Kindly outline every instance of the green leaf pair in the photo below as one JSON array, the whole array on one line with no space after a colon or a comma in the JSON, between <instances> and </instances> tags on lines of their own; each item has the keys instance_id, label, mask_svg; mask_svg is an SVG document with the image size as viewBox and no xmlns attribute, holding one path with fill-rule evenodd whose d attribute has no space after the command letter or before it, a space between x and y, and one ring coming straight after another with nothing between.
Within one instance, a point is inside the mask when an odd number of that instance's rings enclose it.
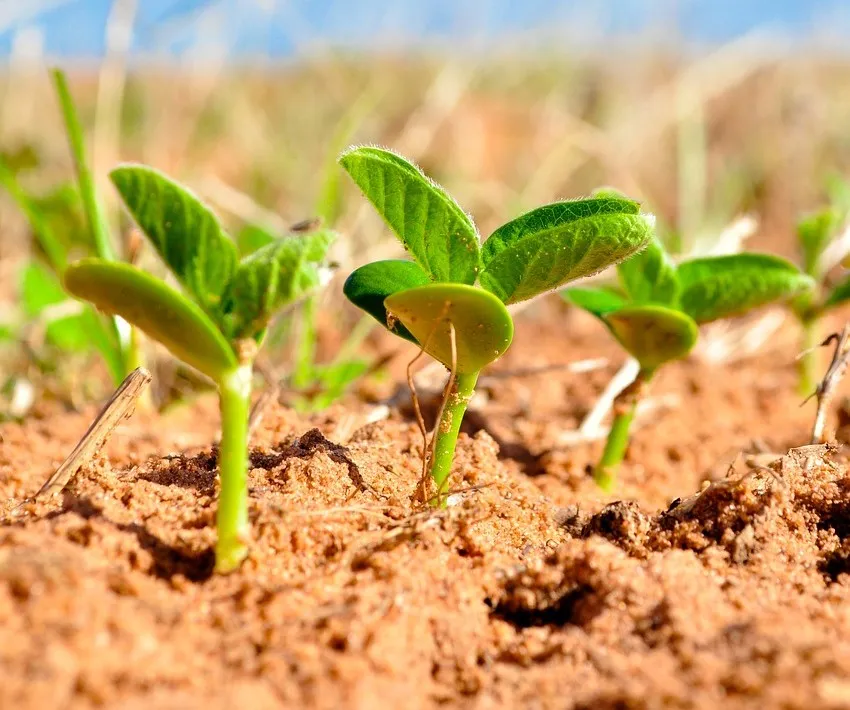
<instances>
[{"instance_id":1,"label":"green leaf pair","mask_svg":"<svg viewBox=\"0 0 850 710\"><path fill-rule=\"evenodd\" d=\"M240 260L235 245L211 211L189 191L153 169L143 166L122 166L109 175L131 214L190 298L132 265L87 258L66 268L63 282L70 293L95 304L102 311L119 315L165 345L172 353L216 381L239 365L238 342L249 339L259 343L273 313L321 285L321 265L334 238L333 232L321 231L302 236L275 240Z\"/></svg>"},{"instance_id":2,"label":"green leaf pair","mask_svg":"<svg viewBox=\"0 0 850 710\"><path fill-rule=\"evenodd\" d=\"M791 297L812 287L813 280L790 263L776 256L750 253L692 259L674 266L657 237L653 236L644 252L618 266L620 288L573 288L562 292L565 299L600 318L620 343L640 364L642 369L650 373L664 363L687 355L697 342L699 324L742 314L766 304Z\"/></svg>"},{"instance_id":3,"label":"green leaf pair","mask_svg":"<svg viewBox=\"0 0 850 710\"><path fill-rule=\"evenodd\" d=\"M828 265L823 264L824 253L837 236L846 219L846 211L836 206L829 206L802 218L797 224L797 236L803 263L803 270L815 279L819 287L815 293L808 294L806 298L800 298L795 303L795 310L804 319L817 318L825 312L850 300L850 276L846 276L833 285L826 286Z\"/></svg>"},{"instance_id":4,"label":"green leaf pair","mask_svg":"<svg viewBox=\"0 0 850 710\"><path fill-rule=\"evenodd\" d=\"M419 345L434 358L461 374L477 372L505 352L513 337L513 322L505 306L535 297L628 258L644 247L651 235L651 224L634 201L608 194L594 198L555 203L532 210L496 230L482 245L472 220L447 193L407 160L389 151L373 147L356 147L343 154L339 161L411 255L414 261L390 260L370 263L352 272L343 289L347 297L392 332Z\"/></svg>"}]
</instances>

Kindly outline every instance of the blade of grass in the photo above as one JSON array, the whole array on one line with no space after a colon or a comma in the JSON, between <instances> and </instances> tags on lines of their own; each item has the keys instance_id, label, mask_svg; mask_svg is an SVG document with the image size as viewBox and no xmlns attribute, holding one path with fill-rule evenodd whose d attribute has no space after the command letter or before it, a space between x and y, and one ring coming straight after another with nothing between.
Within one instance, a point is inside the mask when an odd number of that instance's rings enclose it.
<instances>
[{"instance_id":1,"label":"blade of grass","mask_svg":"<svg viewBox=\"0 0 850 710\"><path fill-rule=\"evenodd\" d=\"M114 260L115 252L111 242L105 215L97 195L94 179L86 158L85 140L80 120L69 89L66 76L61 69L52 69L51 74L59 100L77 176L86 219L96 253L100 258Z\"/></svg>"},{"instance_id":2,"label":"blade of grass","mask_svg":"<svg viewBox=\"0 0 850 710\"><path fill-rule=\"evenodd\" d=\"M34 235L45 254L51 266L58 275L63 271L67 263L67 254L64 246L54 233L38 208L21 185L12 171L4 161L0 158L0 184L5 189L27 218Z\"/></svg>"}]
</instances>

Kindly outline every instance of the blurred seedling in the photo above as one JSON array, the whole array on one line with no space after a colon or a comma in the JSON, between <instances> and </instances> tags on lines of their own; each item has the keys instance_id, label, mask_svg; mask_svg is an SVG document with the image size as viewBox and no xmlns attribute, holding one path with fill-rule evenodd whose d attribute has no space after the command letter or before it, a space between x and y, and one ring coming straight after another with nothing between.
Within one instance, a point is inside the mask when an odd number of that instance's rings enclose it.
<instances>
[{"instance_id":1,"label":"blurred seedling","mask_svg":"<svg viewBox=\"0 0 850 710\"><path fill-rule=\"evenodd\" d=\"M370 363L356 355L358 348L372 329L373 320L365 316L351 330L330 362L319 362L317 358L321 289L307 295L299 305L292 318L280 319L271 325L266 340L268 350L291 350L291 367L286 377L280 378L270 366L265 372L274 388L283 391L287 405L299 411L321 411L344 395L351 385L371 370ZM239 253L244 257L276 241L271 229L257 224L248 224L235 236ZM294 224L286 230L291 236L319 229L324 220L316 219Z\"/></svg>"},{"instance_id":2,"label":"blurred seedling","mask_svg":"<svg viewBox=\"0 0 850 710\"><path fill-rule=\"evenodd\" d=\"M118 318L104 319L89 307L80 308L62 290L60 278L72 255L81 253L107 260L116 258L102 206L88 162L83 130L64 73L54 69L52 77L60 106L77 178L77 183L64 183L43 195L28 190L22 173L38 165L38 158L32 151L0 157L0 183L27 218L39 257L31 259L23 269L19 288L23 320L12 337L25 338L24 324L36 320L44 325L42 341L59 352L89 352L94 348L101 354L115 384L120 384L128 374L141 364L139 344L131 329ZM49 358L39 361L48 364Z\"/></svg>"},{"instance_id":3,"label":"blurred seedling","mask_svg":"<svg viewBox=\"0 0 850 710\"><path fill-rule=\"evenodd\" d=\"M324 270L322 265L335 235L326 230L273 241L240 259L235 243L224 231L215 215L188 190L146 166L121 166L109 175L133 218L183 288L185 295L132 265L92 257L72 264L65 271L64 284L72 295L90 302L105 313L118 315L167 347L176 357L209 377L218 386L221 420L221 438L218 457L221 482L217 518L216 570L226 573L237 568L248 553L249 531L247 496L247 442L253 366L273 315L321 285Z\"/></svg>"},{"instance_id":4,"label":"blurred seedling","mask_svg":"<svg viewBox=\"0 0 850 710\"><path fill-rule=\"evenodd\" d=\"M285 403L298 411L312 412L321 411L342 397L355 382L381 367L381 362L371 363L357 354L362 343L374 328L374 320L365 314L352 328L343 328L348 333L330 361L319 361L319 318L323 315L332 317L340 315L321 306L328 296L329 282L325 288L307 295L290 318L278 319L270 328L267 338L267 361L287 360L291 365L284 377L279 377L272 367L266 367L264 372L273 388L282 392ZM381 92L370 90L362 93L343 113L328 142L321 168L314 208L315 218L301 221L288 227L276 214L254 203L252 198L219 183L211 182L219 196L226 197L231 206L240 206L235 212L245 224L235 236L239 252L244 256L272 242L281 232L301 233L317 229L322 225L333 227L339 219L343 205L342 175L337 165L337 157L374 106Z\"/></svg>"},{"instance_id":5,"label":"blurred seedling","mask_svg":"<svg viewBox=\"0 0 850 710\"><path fill-rule=\"evenodd\" d=\"M395 153L375 147L353 147L338 160L414 259L386 260L366 264L351 273L344 286L345 296L394 334L413 343L450 370L439 416L423 461L437 490L430 502L445 507L451 467L461 423L482 369L505 353L513 338L514 328L507 306L532 298L628 258L644 247L651 234L651 219L641 213L638 203L615 195L555 203L539 207L501 226L482 244L472 220L442 188L427 178L417 167Z\"/></svg>"},{"instance_id":6,"label":"blurred seedling","mask_svg":"<svg viewBox=\"0 0 850 710\"><path fill-rule=\"evenodd\" d=\"M564 298L600 319L618 342L638 363L638 372L633 382L618 395L614 402L613 421L602 456L593 474L599 486L607 492L614 488L617 472L629 444L629 431L638 405L655 373L668 362L685 357L698 341L699 325L743 314L758 307L793 296L811 287L813 280L788 262L775 256L751 253L695 258L674 265L657 237L653 236L644 252L618 266L619 287L570 288L562 292Z\"/></svg>"},{"instance_id":7,"label":"blurred seedling","mask_svg":"<svg viewBox=\"0 0 850 710\"><path fill-rule=\"evenodd\" d=\"M801 394L807 396L813 394L820 375L819 369L820 323L822 316L832 309L850 300L850 274L838 279L834 278L836 267L850 255L850 236L847 229L846 210L837 199L831 205L804 217L797 223L797 237L802 259L802 270L813 279L813 288L799 295L792 303L792 309L802 328L801 354L799 360L799 386Z\"/></svg>"}]
</instances>

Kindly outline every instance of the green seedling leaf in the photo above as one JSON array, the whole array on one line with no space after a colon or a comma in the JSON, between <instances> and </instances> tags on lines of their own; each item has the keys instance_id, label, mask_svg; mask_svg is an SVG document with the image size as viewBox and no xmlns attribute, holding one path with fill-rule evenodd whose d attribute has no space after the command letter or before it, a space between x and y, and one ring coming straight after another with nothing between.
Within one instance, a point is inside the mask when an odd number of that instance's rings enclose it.
<instances>
[{"instance_id":1,"label":"green seedling leaf","mask_svg":"<svg viewBox=\"0 0 850 710\"><path fill-rule=\"evenodd\" d=\"M236 237L236 244L240 256L245 257L274 242L276 238L264 229L255 225L248 225L239 231Z\"/></svg>"},{"instance_id":2,"label":"green seedling leaf","mask_svg":"<svg viewBox=\"0 0 850 710\"><path fill-rule=\"evenodd\" d=\"M462 374L476 373L500 356L510 345L513 335L513 323L509 313L498 298L479 288L458 284L430 284L394 293L386 298L385 305L391 316L398 319L414 336L425 351L447 367L452 368L452 355L450 322L454 327L455 333L457 373Z\"/></svg>"},{"instance_id":3,"label":"green seedling leaf","mask_svg":"<svg viewBox=\"0 0 850 710\"><path fill-rule=\"evenodd\" d=\"M638 203L629 200L607 197L561 202L540 207L502 226L485 242L482 252L483 269L480 278L481 285L496 295L506 304L516 303L560 287L572 280L594 274L633 255L645 246L652 232L650 220L640 213Z\"/></svg>"},{"instance_id":4,"label":"green seedling leaf","mask_svg":"<svg viewBox=\"0 0 850 710\"><path fill-rule=\"evenodd\" d=\"M97 259L85 259L69 266L65 271L64 284L69 293L92 303L103 312L120 316L163 344L178 358L217 381L237 367L238 363L234 352L212 321L197 305L163 282L128 264Z\"/></svg>"},{"instance_id":5,"label":"green seedling leaf","mask_svg":"<svg viewBox=\"0 0 850 710\"><path fill-rule=\"evenodd\" d=\"M88 305L78 319L79 330L84 333L90 344L102 356L110 374L114 382L121 382L126 375L126 362L118 338L118 334L111 324L98 313L93 306Z\"/></svg>"},{"instance_id":6,"label":"green seedling leaf","mask_svg":"<svg viewBox=\"0 0 850 710\"><path fill-rule=\"evenodd\" d=\"M847 277L836 285L829 294L823 306L824 309L836 307L850 300L850 277Z\"/></svg>"},{"instance_id":7,"label":"green seedling leaf","mask_svg":"<svg viewBox=\"0 0 850 710\"><path fill-rule=\"evenodd\" d=\"M370 315L396 335L415 343L417 339L397 320L390 325L385 302L387 297L397 292L429 284L430 280L426 272L414 262L403 260L385 260L367 264L354 271L347 279L343 287L344 294L352 303Z\"/></svg>"},{"instance_id":8,"label":"green seedling leaf","mask_svg":"<svg viewBox=\"0 0 850 710\"><path fill-rule=\"evenodd\" d=\"M35 147L31 144L24 144L12 149L0 151L0 161L7 166L15 174L32 170L40 165L41 161Z\"/></svg>"},{"instance_id":9,"label":"green seedling leaf","mask_svg":"<svg viewBox=\"0 0 850 710\"><path fill-rule=\"evenodd\" d=\"M813 279L799 271L793 264L773 255L743 253L739 254L695 259L679 264L677 272L681 288L680 303L681 309L699 323L703 323L744 313L755 308L796 295L814 286Z\"/></svg>"},{"instance_id":10,"label":"green seedling leaf","mask_svg":"<svg viewBox=\"0 0 850 710\"><path fill-rule=\"evenodd\" d=\"M617 268L620 281L631 302L635 304L675 305L678 297L679 285L675 267L657 236L653 234L644 250L619 264Z\"/></svg>"},{"instance_id":11,"label":"green seedling leaf","mask_svg":"<svg viewBox=\"0 0 850 710\"><path fill-rule=\"evenodd\" d=\"M609 288L593 288L573 287L561 292L562 297L567 301L598 317L600 317L624 307L627 303L626 299L619 293Z\"/></svg>"},{"instance_id":12,"label":"green seedling leaf","mask_svg":"<svg viewBox=\"0 0 850 710\"><path fill-rule=\"evenodd\" d=\"M416 261L434 281L473 284L478 274L480 258L479 236L471 220L458 205L442 188L425 176L420 169L394 153L376 147L358 147L345 152L338 160Z\"/></svg>"},{"instance_id":13,"label":"green seedling leaf","mask_svg":"<svg viewBox=\"0 0 850 710\"><path fill-rule=\"evenodd\" d=\"M27 218L33 233L39 245L53 268L58 271L64 268L67 262L67 256L65 247L52 228L49 220L39 207L36 200L29 195L20 183L15 175L4 162L0 159L0 184L9 194Z\"/></svg>"},{"instance_id":14,"label":"green seedling leaf","mask_svg":"<svg viewBox=\"0 0 850 710\"><path fill-rule=\"evenodd\" d=\"M674 309L653 305L623 307L602 317L614 336L621 344L640 364L642 370L651 372L666 362L686 356L698 341L698 326L690 317Z\"/></svg>"},{"instance_id":15,"label":"green seedling leaf","mask_svg":"<svg viewBox=\"0 0 850 710\"><path fill-rule=\"evenodd\" d=\"M110 177L135 221L153 244L164 261L192 297L215 322L219 320L224 293L236 269L237 255L235 244L222 229L214 214L192 193L156 170L146 166L126 165L111 171Z\"/></svg>"},{"instance_id":16,"label":"green seedling leaf","mask_svg":"<svg viewBox=\"0 0 850 710\"><path fill-rule=\"evenodd\" d=\"M46 308L67 301L68 297L57 277L49 270L37 262L31 261L25 267L21 275L20 290L21 303L25 314L29 317L36 317Z\"/></svg>"},{"instance_id":17,"label":"green seedling leaf","mask_svg":"<svg viewBox=\"0 0 850 710\"><path fill-rule=\"evenodd\" d=\"M57 277L49 270L37 262L30 262L24 269L21 277L20 294L24 312L29 318L38 318L50 307L65 303L72 303L63 289ZM71 352L84 352L92 347L89 335L82 326L82 320L80 312L49 319L42 319L45 323L45 334L47 341L61 350Z\"/></svg>"},{"instance_id":18,"label":"green seedling leaf","mask_svg":"<svg viewBox=\"0 0 850 710\"><path fill-rule=\"evenodd\" d=\"M840 216L837 210L831 208L827 208L803 218L797 225L797 233L803 255L803 270L811 276L815 277L819 275L819 261L824 250L834 236L840 223Z\"/></svg>"},{"instance_id":19,"label":"green seedling leaf","mask_svg":"<svg viewBox=\"0 0 850 710\"><path fill-rule=\"evenodd\" d=\"M301 298L321 285L321 271L320 267L335 236L332 231L320 231L307 235L279 239L258 250L240 262L225 295L224 319L227 335L233 339L252 337L258 339L277 310Z\"/></svg>"},{"instance_id":20,"label":"green seedling leaf","mask_svg":"<svg viewBox=\"0 0 850 710\"><path fill-rule=\"evenodd\" d=\"M595 189L591 192L591 197L599 199L600 198L614 199L629 200L630 198L624 193L618 189L610 186L603 186Z\"/></svg>"}]
</instances>

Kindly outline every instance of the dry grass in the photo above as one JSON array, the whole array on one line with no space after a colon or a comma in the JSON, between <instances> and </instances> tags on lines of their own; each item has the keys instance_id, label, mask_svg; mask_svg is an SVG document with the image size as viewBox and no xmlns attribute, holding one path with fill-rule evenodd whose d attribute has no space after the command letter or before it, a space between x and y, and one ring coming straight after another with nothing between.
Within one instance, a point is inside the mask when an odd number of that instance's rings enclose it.
<instances>
[{"instance_id":1,"label":"dry grass","mask_svg":"<svg viewBox=\"0 0 850 710\"><path fill-rule=\"evenodd\" d=\"M850 63L824 56L780 57L755 35L700 57L687 58L647 52L571 59L550 56L439 58L430 55L362 57L326 52L297 63L264 68L218 64L199 69L151 66L124 75L120 54L102 70L104 79L124 100L100 92L97 70L71 67L72 86L92 135L101 180L112 158L145 161L192 185L213 203L234 229L249 218L271 226L288 224L318 213L339 141L385 144L405 152L446 185L475 217L483 235L521 210L545 201L584 194L602 184L620 187L644 202L665 229L684 228L684 247L706 251L737 216L753 214L758 226L748 245L789 255L793 219L822 200L826 175L850 172L850 96L842 89L850 79ZM71 176L71 166L57 106L44 67L15 65L0 74L0 150L34 146L42 164L27 180L46 186ZM342 179L341 210L336 226L344 235L335 253L343 275L365 261L399 253L399 248L373 212ZM29 253L25 221L4 195L0 199L0 313L14 311L16 272ZM107 185L109 207L118 209Z\"/></svg>"}]
</instances>

